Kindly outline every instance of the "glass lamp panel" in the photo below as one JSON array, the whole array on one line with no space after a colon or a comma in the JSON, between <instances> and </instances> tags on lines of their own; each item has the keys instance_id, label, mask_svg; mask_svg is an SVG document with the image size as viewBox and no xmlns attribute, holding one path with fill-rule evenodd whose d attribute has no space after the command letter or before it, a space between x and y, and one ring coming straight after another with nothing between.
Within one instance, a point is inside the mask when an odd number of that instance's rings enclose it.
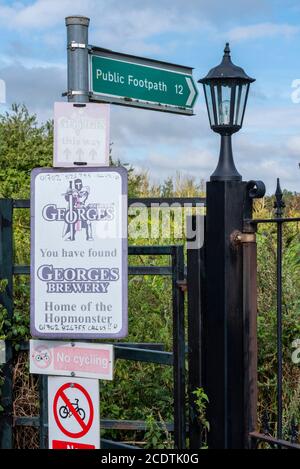
<instances>
[{"instance_id":1,"label":"glass lamp panel","mask_svg":"<svg viewBox=\"0 0 300 469\"><path fill-rule=\"evenodd\" d=\"M249 83L238 84L236 91L235 110L234 124L240 126L242 125L242 122L245 108L246 104L247 94L249 86Z\"/></svg>"},{"instance_id":2,"label":"glass lamp panel","mask_svg":"<svg viewBox=\"0 0 300 469\"><path fill-rule=\"evenodd\" d=\"M211 86L207 84L204 84L204 90L206 101L207 108L209 117L210 123L211 126L215 125L214 111L213 107L212 92Z\"/></svg>"},{"instance_id":3,"label":"glass lamp panel","mask_svg":"<svg viewBox=\"0 0 300 469\"><path fill-rule=\"evenodd\" d=\"M218 84L213 86L216 105L216 125L221 125L221 118L220 114L222 99L222 90L221 85Z\"/></svg>"},{"instance_id":4,"label":"glass lamp panel","mask_svg":"<svg viewBox=\"0 0 300 469\"><path fill-rule=\"evenodd\" d=\"M230 113L231 93L231 86L226 86L222 85L221 90L222 93L221 98L219 113L220 117L220 125L230 125Z\"/></svg>"},{"instance_id":5,"label":"glass lamp panel","mask_svg":"<svg viewBox=\"0 0 300 469\"><path fill-rule=\"evenodd\" d=\"M222 83L224 84L219 84L214 86L214 88L216 99L217 123L220 126L225 125L229 125L232 123L231 108L231 104L232 92L231 94L232 87L231 83L226 84Z\"/></svg>"},{"instance_id":6,"label":"glass lamp panel","mask_svg":"<svg viewBox=\"0 0 300 469\"><path fill-rule=\"evenodd\" d=\"M237 92L237 87L235 82L234 81L231 85L231 92L230 115L230 125L234 125L235 115L235 111Z\"/></svg>"}]
</instances>

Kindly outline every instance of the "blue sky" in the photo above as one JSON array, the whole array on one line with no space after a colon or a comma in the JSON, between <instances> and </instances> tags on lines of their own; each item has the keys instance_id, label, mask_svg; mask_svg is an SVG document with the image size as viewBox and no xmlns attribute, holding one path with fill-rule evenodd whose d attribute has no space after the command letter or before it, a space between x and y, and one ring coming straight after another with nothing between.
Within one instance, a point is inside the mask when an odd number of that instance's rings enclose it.
<instances>
[{"instance_id":1,"label":"blue sky","mask_svg":"<svg viewBox=\"0 0 300 469\"><path fill-rule=\"evenodd\" d=\"M225 41L230 41L233 61L244 68L249 75L256 78L248 102L243 128L234 138L233 146L237 168L245 179L263 179L270 193L275 189L276 177L281 177L283 187L300 192L300 104L292 101L292 82L300 78L300 0L208 0L40 0L0 1L0 78L7 82L7 106L14 102L24 102L42 121L52 116L53 102L61 99L61 92L66 91L66 35L64 17L73 14L83 14L91 18L88 42L103 47L194 67L194 78L198 79L220 62ZM207 179L216 167L220 138L210 130L201 88L193 117L181 116L137 109L112 106L111 121L111 137L114 157L141 169L146 169L156 182L178 171L195 176L196 180Z\"/></svg>"}]
</instances>

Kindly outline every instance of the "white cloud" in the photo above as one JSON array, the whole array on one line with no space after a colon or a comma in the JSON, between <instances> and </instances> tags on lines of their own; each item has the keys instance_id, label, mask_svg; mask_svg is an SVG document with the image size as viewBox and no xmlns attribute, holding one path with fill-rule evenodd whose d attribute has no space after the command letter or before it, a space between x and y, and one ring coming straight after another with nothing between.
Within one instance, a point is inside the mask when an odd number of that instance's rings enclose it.
<instances>
[{"instance_id":1,"label":"white cloud","mask_svg":"<svg viewBox=\"0 0 300 469\"><path fill-rule=\"evenodd\" d=\"M0 17L2 23L13 28L43 29L46 27L51 28L61 24L65 16L78 14L87 16L94 19L92 26L101 27L102 32L107 35L110 29L112 37L115 32L125 40L131 35L138 39L175 30L185 32L187 28L194 28L199 26L199 20L188 11L183 22L180 12L180 2L167 3L163 2L156 3L143 0L142 9L140 1L130 0L126 2L118 0L76 0L38 0L29 5L21 7L19 3L11 6L0 6Z\"/></svg>"},{"instance_id":2,"label":"white cloud","mask_svg":"<svg viewBox=\"0 0 300 469\"><path fill-rule=\"evenodd\" d=\"M212 25L201 15L196 13L200 5L184 6L184 21L182 17L182 0L175 0L172 4L163 0L159 2L143 0L141 8L141 1L135 0L84 0L37 0L31 4L24 7L13 3L11 7L0 5L0 23L3 27L24 33L37 34L46 46L58 48L65 42L65 36L64 17L71 15L83 15L91 18L90 27L90 43L135 54L149 54L159 55L166 54L168 47L168 40L163 40L163 46L157 38L161 35L165 35L175 32L179 35L184 35L188 32L210 29ZM170 39L170 48L174 51L174 40Z\"/></svg>"},{"instance_id":3,"label":"white cloud","mask_svg":"<svg viewBox=\"0 0 300 469\"><path fill-rule=\"evenodd\" d=\"M20 3L13 3L12 6L0 6L0 13L1 23L14 29L23 28L29 28L40 29L57 25L68 12L85 9L81 7L83 3L81 0L38 0L33 3L25 6ZM90 1L86 0L85 5L89 6Z\"/></svg>"},{"instance_id":4,"label":"white cloud","mask_svg":"<svg viewBox=\"0 0 300 469\"><path fill-rule=\"evenodd\" d=\"M300 163L300 138L299 136L295 136L288 139L287 143L287 147L289 151L291 154L292 155L298 158L298 159Z\"/></svg>"},{"instance_id":5,"label":"white cloud","mask_svg":"<svg viewBox=\"0 0 300 469\"><path fill-rule=\"evenodd\" d=\"M258 132L264 132L268 135L275 134L280 137L280 136L291 133L299 132L300 126L300 105L296 105L291 102L290 106L274 106L270 105L267 107L260 106L260 107L248 105L245 113L244 126L248 131L257 133Z\"/></svg>"},{"instance_id":6,"label":"white cloud","mask_svg":"<svg viewBox=\"0 0 300 469\"><path fill-rule=\"evenodd\" d=\"M176 32L183 39L187 37L187 33L206 34L211 37L215 37L220 29L220 22L223 29L228 21L232 22L233 17L239 18L250 17L259 10L265 13L267 5L266 0L243 0L242 8L239 0L228 0L225 6L220 5L219 0L191 0L187 2L183 0L139 0L77 0L36 0L29 4L13 3L9 6L0 4L0 24L5 28L24 32L39 33L46 45L53 45L58 47L56 36L64 30L64 17L76 14L87 16L91 18L90 31L90 37L93 37L93 43L97 43L103 47L114 48L131 53L166 55L169 46L174 49L174 40L170 39L170 45L165 35ZM178 40L177 47L184 47L184 40ZM160 35L164 35L163 46L159 40ZM230 15L226 14L230 10Z\"/></svg>"},{"instance_id":7,"label":"white cloud","mask_svg":"<svg viewBox=\"0 0 300 469\"><path fill-rule=\"evenodd\" d=\"M66 88L66 72L63 68L55 67L37 67L27 68L20 64L15 64L0 69L0 77L5 80L7 91L7 102L9 105L13 103L23 103L27 105L31 112L37 113L40 120L44 121L52 117L53 103L62 99L61 94Z\"/></svg>"},{"instance_id":8,"label":"white cloud","mask_svg":"<svg viewBox=\"0 0 300 469\"><path fill-rule=\"evenodd\" d=\"M29 4L24 4L20 2L14 2L9 6L0 4L0 17L5 26L42 29L40 28L57 26L65 15L79 14L91 17L99 26L104 24L103 17L109 17L112 23L121 19L125 19L124 35L127 36L126 17L130 18L127 24L131 33L131 26L149 31L157 30L164 32L160 27L167 24L167 31L171 27L180 29L187 28L193 25L198 25L200 21L224 21L224 11L230 11L230 18L237 17L249 17L252 13L257 15L257 11L267 12L269 8L268 2L264 0L227 0L226 5L220 5L220 0L191 0L187 2L183 0L138 0L87 0L36 0ZM153 22L147 20L153 19Z\"/></svg>"},{"instance_id":9,"label":"white cloud","mask_svg":"<svg viewBox=\"0 0 300 469\"><path fill-rule=\"evenodd\" d=\"M267 22L245 26L241 26L233 28L222 35L230 40L238 41L255 39L262 38L268 38L277 36L290 37L295 35L300 32L300 27L287 24L279 24Z\"/></svg>"},{"instance_id":10,"label":"white cloud","mask_svg":"<svg viewBox=\"0 0 300 469\"><path fill-rule=\"evenodd\" d=\"M206 113L204 109L197 115L192 117L153 111L134 109L127 107L112 107L112 139L120 142L125 146L150 146L154 143L157 145L184 145L204 137L204 135L211 134Z\"/></svg>"},{"instance_id":11,"label":"white cloud","mask_svg":"<svg viewBox=\"0 0 300 469\"><path fill-rule=\"evenodd\" d=\"M170 158L166 153L164 158L162 157L162 153L150 153L148 160L150 167L153 167L160 171L164 170L167 174L171 170L173 173L177 171L186 172L190 174L195 174L195 170L198 170L198 175L202 172L206 174L210 171L212 171L213 166L217 161L216 155L214 155L211 149L199 149L191 145L184 153L180 150L175 151Z\"/></svg>"},{"instance_id":12,"label":"white cloud","mask_svg":"<svg viewBox=\"0 0 300 469\"><path fill-rule=\"evenodd\" d=\"M181 174L193 177L197 181L204 179L209 179L209 176L217 164L217 155L210 149L199 149L192 145L190 147L186 148L184 152L180 149L173 150L172 155L167 150L163 151L153 146L146 158L144 158L142 164L139 160L138 162L125 160L132 164L138 170L143 171L147 171L151 179L159 183L160 183L169 177L175 177L178 172Z\"/></svg>"},{"instance_id":13,"label":"white cloud","mask_svg":"<svg viewBox=\"0 0 300 469\"><path fill-rule=\"evenodd\" d=\"M29 5L21 2L6 6L0 1L0 24L4 33L7 28L21 34L11 56L0 55L0 77L6 80L7 88L7 98L9 102L23 102L43 120L52 117L53 102L61 99L61 92L66 90L65 47L66 36L63 17L74 14L82 14L91 17L90 42L101 46L138 54L149 54L166 57L171 49L173 57L177 57L176 49L189 52L199 39L199 51L208 44L201 45L201 36L205 32L210 39L219 40L221 36L238 41L249 39L280 36L291 37L298 33L300 28L292 25L264 22L269 3L262 0L230 0L222 6L218 0L172 0L80 0L36 0ZM144 169L149 169L151 177L162 180L178 170L186 174L208 179L216 166L219 152L219 136L210 131L202 91L200 89L198 104L195 109L197 116L189 117L113 106L111 122L114 157ZM283 185L295 190L299 189L298 156L300 149L299 131L300 125L300 114L298 106L275 107L276 101L265 95L256 85L254 92L255 97L261 99L259 108L249 104L245 117L244 130L233 138L233 147L237 168L246 179L257 178L265 180L272 191L278 175L283 175ZM265 9L260 23L236 27L223 34L228 25L251 22L251 16L256 17L261 8ZM63 57L61 63L50 63L54 58ZM20 43L28 46L28 50L20 49Z\"/></svg>"},{"instance_id":14,"label":"white cloud","mask_svg":"<svg viewBox=\"0 0 300 469\"><path fill-rule=\"evenodd\" d=\"M233 150L236 167L245 180L264 180L269 194L273 194L276 187L276 178L280 177L283 188L299 192L299 173L298 162L300 159L290 153L287 145L278 146L272 143L259 144L246 138L243 143L234 141ZM208 180L217 165L218 157L218 140L215 145L210 144L208 145L196 146L194 141L183 153L181 150L175 151L171 154L167 152L152 149L144 159L142 164L138 162L139 168L148 170L151 177L158 181L162 181L170 176L175 176L177 171L194 177L198 180L203 179ZM133 159L130 163L135 164Z\"/></svg>"}]
</instances>

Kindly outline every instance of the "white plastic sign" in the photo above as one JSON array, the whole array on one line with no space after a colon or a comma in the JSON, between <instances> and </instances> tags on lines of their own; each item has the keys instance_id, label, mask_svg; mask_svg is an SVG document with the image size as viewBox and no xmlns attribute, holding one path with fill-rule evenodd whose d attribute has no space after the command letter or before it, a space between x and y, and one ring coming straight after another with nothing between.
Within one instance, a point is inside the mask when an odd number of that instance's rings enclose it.
<instances>
[{"instance_id":1,"label":"white plastic sign","mask_svg":"<svg viewBox=\"0 0 300 469\"><path fill-rule=\"evenodd\" d=\"M0 364L4 364L6 361L6 349L5 342L4 340L0 340Z\"/></svg>"},{"instance_id":2,"label":"white plastic sign","mask_svg":"<svg viewBox=\"0 0 300 469\"><path fill-rule=\"evenodd\" d=\"M35 340L30 340L30 373L41 374L54 375L71 376L109 380L113 380L113 346L106 344L55 341Z\"/></svg>"},{"instance_id":3,"label":"white plastic sign","mask_svg":"<svg viewBox=\"0 0 300 469\"><path fill-rule=\"evenodd\" d=\"M33 337L51 339L76 339L119 338L127 336L127 291L128 287L127 238L127 171L123 168L87 168L78 170L68 169L39 168L32 171L31 186L31 332Z\"/></svg>"},{"instance_id":4,"label":"white plastic sign","mask_svg":"<svg viewBox=\"0 0 300 469\"><path fill-rule=\"evenodd\" d=\"M53 167L73 167L78 165L95 166L109 166L109 104L83 103L72 103L56 102L54 106L54 154Z\"/></svg>"}]
</instances>

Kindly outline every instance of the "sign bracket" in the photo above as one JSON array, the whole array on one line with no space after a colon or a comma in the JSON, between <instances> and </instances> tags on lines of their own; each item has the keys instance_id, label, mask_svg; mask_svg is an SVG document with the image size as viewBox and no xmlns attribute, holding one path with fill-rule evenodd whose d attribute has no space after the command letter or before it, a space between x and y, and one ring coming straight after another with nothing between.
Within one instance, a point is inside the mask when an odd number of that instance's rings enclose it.
<instances>
[{"instance_id":1,"label":"sign bracket","mask_svg":"<svg viewBox=\"0 0 300 469\"><path fill-rule=\"evenodd\" d=\"M62 93L62 97L66 97L81 96L86 96L91 97L92 93L88 91L78 90L69 90L67 91Z\"/></svg>"},{"instance_id":2,"label":"sign bracket","mask_svg":"<svg viewBox=\"0 0 300 469\"><path fill-rule=\"evenodd\" d=\"M67 49L72 50L72 51L76 49L84 49L88 47L87 45L83 43L79 43L74 41L70 41L72 42L68 44Z\"/></svg>"}]
</instances>

